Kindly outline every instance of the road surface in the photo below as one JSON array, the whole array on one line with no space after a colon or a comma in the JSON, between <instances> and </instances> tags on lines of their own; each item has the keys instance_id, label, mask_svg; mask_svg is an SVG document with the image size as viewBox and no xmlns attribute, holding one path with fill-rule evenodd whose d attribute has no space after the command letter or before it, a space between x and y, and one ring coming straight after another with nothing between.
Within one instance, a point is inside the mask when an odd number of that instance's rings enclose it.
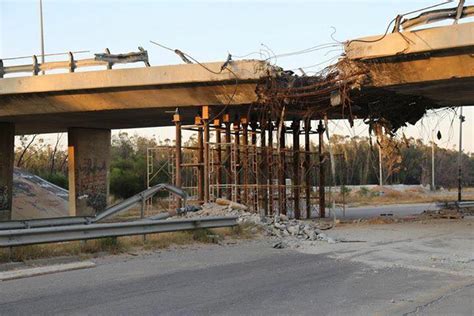
<instances>
[{"instance_id":1,"label":"road surface","mask_svg":"<svg viewBox=\"0 0 474 316\"><path fill-rule=\"evenodd\" d=\"M306 254L290 249L272 249L270 240L255 240L224 246L216 245L196 246L192 249L179 249L143 254L124 255L99 259L95 268L0 282L0 315L24 315L28 314L51 315L61 314L74 315L289 315L318 315L419 314L473 315L474 280L471 276L410 269L399 267L375 267L355 261L333 259L327 254Z\"/></svg>"},{"instance_id":2,"label":"road surface","mask_svg":"<svg viewBox=\"0 0 474 316\"><path fill-rule=\"evenodd\" d=\"M369 218L379 216L382 214L390 214L401 217L419 214L426 210L437 210L438 208L435 203L416 203L414 204L398 204L386 205L370 206L350 207L346 207L345 218L349 219L364 218ZM343 217L343 210L340 208L336 208L336 215L339 219Z\"/></svg>"}]
</instances>

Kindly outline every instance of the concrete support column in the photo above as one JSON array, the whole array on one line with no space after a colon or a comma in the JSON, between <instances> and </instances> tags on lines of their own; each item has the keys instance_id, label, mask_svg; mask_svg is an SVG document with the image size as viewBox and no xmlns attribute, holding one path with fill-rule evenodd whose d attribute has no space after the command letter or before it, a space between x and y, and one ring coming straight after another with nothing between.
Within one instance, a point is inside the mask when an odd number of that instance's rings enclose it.
<instances>
[{"instance_id":1,"label":"concrete support column","mask_svg":"<svg viewBox=\"0 0 474 316\"><path fill-rule=\"evenodd\" d=\"M7 221L12 219L12 196L13 178L14 156L14 144L15 126L11 123L0 123L0 221Z\"/></svg>"},{"instance_id":2,"label":"concrete support column","mask_svg":"<svg viewBox=\"0 0 474 316\"><path fill-rule=\"evenodd\" d=\"M68 156L69 178L69 214L72 216L93 216L107 208L109 189L111 148L111 131L106 129L71 128L68 131Z\"/></svg>"}]
</instances>

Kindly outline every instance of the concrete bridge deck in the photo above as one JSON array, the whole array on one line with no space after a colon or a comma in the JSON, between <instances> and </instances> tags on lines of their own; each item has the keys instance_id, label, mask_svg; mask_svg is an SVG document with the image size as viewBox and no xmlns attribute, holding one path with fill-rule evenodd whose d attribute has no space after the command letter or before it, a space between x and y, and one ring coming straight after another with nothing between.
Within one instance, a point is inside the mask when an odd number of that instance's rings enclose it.
<instances>
[{"instance_id":1,"label":"concrete bridge deck","mask_svg":"<svg viewBox=\"0 0 474 316\"><path fill-rule=\"evenodd\" d=\"M70 127L119 129L171 125L172 115L164 112L173 111L179 106L184 119L192 123L200 105L209 105L217 107L247 105L257 101L256 86L267 77L273 75L274 71L267 63L260 61L237 61L231 63L228 68L221 71L222 63L193 64L105 70L0 79L0 121L14 123L16 127L16 134L43 133L65 131Z\"/></svg>"}]
</instances>

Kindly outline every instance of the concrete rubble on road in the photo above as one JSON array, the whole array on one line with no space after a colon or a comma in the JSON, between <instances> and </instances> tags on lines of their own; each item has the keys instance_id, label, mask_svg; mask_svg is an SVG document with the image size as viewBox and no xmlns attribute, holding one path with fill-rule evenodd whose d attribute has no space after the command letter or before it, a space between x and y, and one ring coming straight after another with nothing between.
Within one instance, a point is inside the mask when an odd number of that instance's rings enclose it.
<instances>
[{"instance_id":1,"label":"concrete rubble on road","mask_svg":"<svg viewBox=\"0 0 474 316\"><path fill-rule=\"evenodd\" d=\"M259 226L267 235L279 240L274 244L274 248L298 247L298 243L302 241L323 241L334 244L339 241L322 232L332 228L336 225L336 220L326 221L312 220L314 221L290 219L285 215L264 216L254 213L248 212L246 206L241 204L223 199L219 199L214 203L207 203L203 205L201 210L193 213L183 215L188 218L196 217L219 216L239 216L238 222L241 224L253 224Z\"/></svg>"}]
</instances>

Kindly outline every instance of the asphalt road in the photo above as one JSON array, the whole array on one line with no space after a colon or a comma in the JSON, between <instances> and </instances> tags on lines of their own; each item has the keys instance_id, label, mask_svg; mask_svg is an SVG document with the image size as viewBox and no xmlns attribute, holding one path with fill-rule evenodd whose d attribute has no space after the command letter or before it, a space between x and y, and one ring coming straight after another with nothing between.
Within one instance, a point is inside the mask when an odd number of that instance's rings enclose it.
<instances>
[{"instance_id":1,"label":"asphalt road","mask_svg":"<svg viewBox=\"0 0 474 316\"><path fill-rule=\"evenodd\" d=\"M434 210L438 209L435 203L417 203L413 204L398 204L386 205L370 206L352 207L346 208L345 217L342 209L336 209L336 216L340 218L344 217L350 219L363 218L367 218L379 216L382 214L390 214L401 217L419 214L426 210Z\"/></svg>"},{"instance_id":2,"label":"asphalt road","mask_svg":"<svg viewBox=\"0 0 474 316\"><path fill-rule=\"evenodd\" d=\"M110 257L99 259L95 268L41 276L24 279L0 282L0 315L54 315L58 314L119 315L310 315L343 315L392 314L396 315L413 313L424 314L472 315L474 309L472 299L474 292L474 284L471 278L425 271L419 271L401 268L388 268L376 269L367 265L350 261L332 259L326 255L303 254L289 249L273 249L268 241L253 241L227 246L209 245L191 249L181 249L156 253Z\"/></svg>"}]
</instances>

